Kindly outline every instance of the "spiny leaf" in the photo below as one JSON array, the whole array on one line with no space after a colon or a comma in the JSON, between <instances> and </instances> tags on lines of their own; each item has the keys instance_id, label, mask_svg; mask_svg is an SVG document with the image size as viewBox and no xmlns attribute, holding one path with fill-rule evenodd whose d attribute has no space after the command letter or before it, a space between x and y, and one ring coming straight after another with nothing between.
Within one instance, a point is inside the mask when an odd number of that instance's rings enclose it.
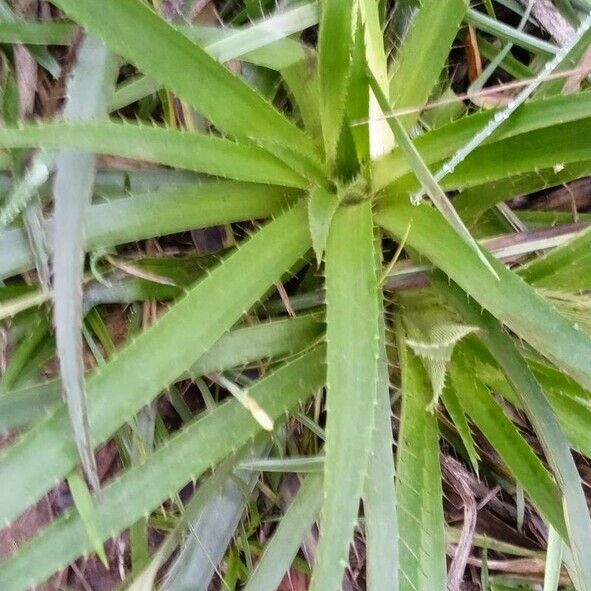
<instances>
[{"instance_id":1,"label":"spiny leaf","mask_svg":"<svg viewBox=\"0 0 591 591\"><path fill-rule=\"evenodd\" d=\"M399 325L398 332L398 353L402 376L402 408L397 461L397 496L399 521L400 591L446 591L446 573L444 527L438 436L436 417L425 410L430 398L428 379L419 360L405 345L405 337Z\"/></svg>"},{"instance_id":2,"label":"spiny leaf","mask_svg":"<svg viewBox=\"0 0 591 591\"><path fill-rule=\"evenodd\" d=\"M312 141L245 83L234 76L196 44L175 29L139 0L104 0L98 4L93 0L55 0L55 4L94 34L103 39L110 48L135 64L146 74L157 79L226 132L242 139L253 138L264 139L297 147L309 155L316 153Z\"/></svg>"},{"instance_id":3,"label":"spiny leaf","mask_svg":"<svg viewBox=\"0 0 591 591\"><path fill-rule=\"evenodd\" d=\"M232 399L210 412L205 413L185 429L176 433L142 465L129 470L103 489L103 502L97 507L103 540L113 537L139 519L156 508L191 480L196 480L201 474L250 441L261 432L260 426L238 402ZM23 591L26 587L34 588L51 574L92 549L79 515L76 511L71 511L54 522L9 558L0 563L0 579L3 584L3 591ZM324 377L324 363L325 349L321 347L290 363L253 386L252 391L258 402L274 419L278 419L322 384ZM199 448L202 453L193 453Z\"/></svg>"},{"instance_id":4,"label":"spiny leaf","mask_svg":"<svg viewBox=\"0 0 591 591\"><path fill-rule=\"evenodd\" d=\"M305 207L302 203L263 228L194 287L151 327L123 349L87 383L89 419L94 446L101 443L186 370L238 320L245 310L254 304L310 247ZM0 521L11 520L71 469L76 461L76 449L67 430L67 414L60 411L38 425L0 456L0 479L8 478L12 484L0 491L1 500ZM231 300L221 296L229 293L233 294ZM130 375L136 376L133 381L126 379Z\"/></svg>"},{"instance_id":5,"label":"spiny leaf","mask_svg":"<svg viewBox=\"0 0 591 591\"><path fill-rule=\"evenodd\" d=\"M341 588L344 569L348 556L368 464L373 428L377 373L377 360L379 356L378 285L371 205L368 200L360 204L340 207L333 218L328 238L326 264L327 334L327 412L324 498L320 526L321 534L311 586L312 591L335 591ZM345 480L340 477L345 472L349 475Z\"/></svg>"},{"instance_id":6,"label":"spiny leaf","mask_svg":"<svg viewBox=\"0 0 591 591\"><path fill-rule=\"evenodd\" d=\"M343 126L348 88L351 56L354 40L354 28L357 18L357 0L325 0L322 5L322 12L319 37L319 52L318 56L319 70L321 116L326 156L329 166L333 166L337 157L337 149Z\"/></svg>"},{"instance_id":7,"label":"spiny leaf","mask_svg":"<svg viewBox=\"0 0 591 591\"><path fill-rule=\"evenodd\" d=\"M306 181L278 159L262 148L249 144L240 144L212 136L175 130L162 127L134 125L110 122L100 123L49 123L24 126L18 129L4 128L0 129L0 147L70 148L93 153L103 153L150 161L175 167L239 180L268 183L302 188L307 186Z\"/></svg>"},{"instance_id":8,"label":"spiny leaf","mask_svg":"<svg viewBox=\"0 0 591 591\"><path fill-rule=\"evenodd\" d=\"M68 408L71 426L84 471L93 489L98 492L100 486L96 463L91 445L87 412L82 341L82 284L84 269L84 230L83 219L93 193L96 164L95 156L72 151L64 151L57 155L54 186L55 222L54 255L54 319L56 334L56 342L64 395ZM66 120L81 120L85 121L106 118L108 105L118 70L118 61L101 42L89 36L82 43L76 65L68 86L68 99L63 115Z\"/></svg>"},{"instance_id":9,"label":"spiny leaf","mask_svg":"<svg viewBox=\"0 0 591 591\"><path fill-rule=\"evenodd\" d=\"M591 389L591 371L588 361L591 356L591 339L558 313L554 307L514 273L495 260L489 259L501 280L497 280L481 265L478 257L443 219L437 211L425 204L415 208L404 198L389 203L379 203L375 213L377 221L389 231L399 238L405 235L411 218L412 222L406 243L442 270L482 306L488 310L499 320L585 386Z\"/></svg>"},{"instance_id":10,"label":"spiny leaf","mask_svg":"<svg viewBox=\"0 0 591 591\"><path fill-rule=\"evenodd\" d=\"M268 218L279 213L293 201L297 193L282 187L227 181L183 185L170 189L157 190L92 205L87 209L85 222L86 234L85 250L89 251L101 249L139 240L215 225L254 219ZM23 230L11 229L0 235L0 278L6 278L32 268L34 264ZM44 227L52 246L54 232L54 224L50 217Z\"/></svg>"},{"instance_id":11,"label":"spiny leaf","mask_svg":"<svg viewBox=\"0 0 591 591\"><path fill-rule=\"evenodd\" d=\"M322 188L317 188L310 193L308 204L309 227L314 251L316 255L317 262L319 267L323 258L330 226L331 222L339 204L339 200L337 195Z\"/></svg>"},{"instance_id":12,"label":"spiny leaf","mask_svg":"<svg viewBox=\"0 0 591 591\"><path fill-rule=\"evenodd\" d=\"M391 416L389 366L386 347L386 330L383 305L380 299L380 347L378 365L378 376L376 384L376 406L374 419L375 423L363 496L363 506L364 510L367 560L367 591L379 591L386 589L393 591L399 591L399 537L396 501L395 472L393 450L393 440ZM381 265L381 249L376 244L376 259Z\"/></svg>"}]
</instances>

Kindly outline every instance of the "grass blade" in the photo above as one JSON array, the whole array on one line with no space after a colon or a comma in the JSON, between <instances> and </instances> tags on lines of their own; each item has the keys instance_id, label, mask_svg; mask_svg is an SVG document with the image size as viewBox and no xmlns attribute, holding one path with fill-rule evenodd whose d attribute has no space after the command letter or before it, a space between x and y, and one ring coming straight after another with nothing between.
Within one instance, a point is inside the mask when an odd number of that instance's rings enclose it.
<instances>
[{"instance_id":1,"label":"grass blade","mask_svg":"<svg viewBox=\"0 0 591 591\"><path fill-rule=\"evenodd\" d=\"M327 412L324 498L320 526L320 541L311 586L311 591L328 591L340 589L345 565L347 561L367 469L373 431L379 346L378 317L379 312L377 275L371 203L366 201L358 205L341 207L334 216L328 238L326 261L327 339ZM345 473L349 475L345 480L341 476Z\"/></svg>"},{"instance_id":2,"label":"grass blade","mask_svg":"<svg viewBox=\"0 0 591 591\"><path fill-rule=\"evenodd\" d=\"M307 475L291 504L282 518L278 527L269 543L268 543L262 556L247 584L244 591L275 591L279 586L284 575L288 570L297 553L302 541L309 532L314 523L320 510L323 484L322 474L311 473Z\"/></svg>"},{"instance_id":3,"label":"grass blade","mask_svg":"<svg viewBox=\"0 0 591 591\"><path fill-rule=\"evenodd\" d=\"M54 321L56 333L56 342L64 395L68 408L72 429L84 471L93 489L98 492L100 486L90 437L87 413L82 340L82 284L84 269L84 215L92 197L96 167L95 156L72 151L65 151L57 155L54 188L55 213L54 266ZM106 118L108 104L118 70L118 61L101 42L88 36L81 45L78 60L68 87L69 98L64 111L64 118L72 120L91 120Z\"/></svg>"}]
</instances>

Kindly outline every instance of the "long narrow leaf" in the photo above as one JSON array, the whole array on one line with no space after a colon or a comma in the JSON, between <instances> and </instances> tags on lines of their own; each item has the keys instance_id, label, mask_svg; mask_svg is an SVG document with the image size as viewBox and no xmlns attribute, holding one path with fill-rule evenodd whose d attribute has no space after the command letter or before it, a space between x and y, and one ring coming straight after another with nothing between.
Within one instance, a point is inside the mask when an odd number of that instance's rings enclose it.
<instances>
[{"instance_id":1,"label":"long narrow leaf","mask_svg":"<svg viewBox=\"0 0 591 591\"><path fill-rule=\"evenodd\" d=\"M85 227L86 231L85 250L103 249L130 242L215 225L254 219L267 218L278 214L295 199L296 192L279 187L247 183L237 183L229 181L219 181L185 186L142 194L136 194L129 197L92 205L86 211ZM0 235L0 278L6 278L31 269L34 265L25 234L21 229L11 229ZM49 219L45 226L51 249L54 233L54 221Z\"/></svg>"},{"instance_id":2,"label":"long narrow leaf","mask_svg":"<svg viewBox=\"0 0 591 591\"><path fill-rule=\"evenodd\" d=\"M397 462L397 495L399 522L400 591L446 591L446 573L444 527L442 500L443 496L439 458L438 430L435 415L426 410L431 398L430 384L420 361L404 343L404 337L400 333L398 353L402 374L402 392L403 398Z\"/></svg>"},{"instance_id":3,"label":"long narrow leaf","mask_svg":"<svg viewBox=\"0 0 591 591\"><path fill-rule=\"evenodd\" d=\"M103 490L103 501L97 508L102 539L106 540L120 532L157 507L192 479L196 480L202 473L251 440L261 432L261 427L237 400L232 399L192 423L189 427L175 435L143 464L126 472ZM0 563L0 579L3 591L23 591L28 588L34 588L47 577L78 557L93 550L78 512L71 511L52 524L8 559ZM326 351L321 347L297 359L253 386L251 394L273 419L278 419L322 384L324 377L323 359Z\"/></svg>"},{"instance_id":4,"label":"long narrow leaf","mask_svg":"<svg viewBox=\"0 0 591 591\"><path fill-rule=\"evenodd\" d=\"M89 419L94 445L101 443L186 370L234 324L246 309L254 304L310 247L305 208L300 204L263 228L191 290L149 329L114 357L87 385ZM67 413L59 412L38 425L0 457L0 479L12 482L10 487L3 487L0 493L2 500L1 519L5 522L15 517L72 468L76 460L76 449L67 430ZM229 300L219 295L233 293ZM130 375L136 376L132 382L126 378Z\"/></svg>"},{"instance_id":5,"label":"long narrow leaf","mask_svg":"<svg viewBox=\"0 0 591 591\"><path fill-rule=\"evenodd\" d=\"M563 496L563 505L568 535L578 579L581 585L580 591L588 591L591 587L591 563L588 558L588 551L591 546L591 519L582 486L582 482L568 444L554 413L540 386L510 337L495 318L467 299L464 292L456 286L449 286L444 278L439 276L433 279L445 295L468 321L480 326L482 330L482 335L491 352L501 366L516 393L521 399L546 455Z\"/></svg>"},{"instance_id":6,"label":"long narrow leaf","mask_svg":"<svg viewBox=\"0 0 591 591\"><path fill-rule=\"evenodd\" d=\"M326 262L327 318L327 412L324 498L321 515L321 534L311 587L312 591L328 591L340 589L345 565L347 561L367 469L373 429L379 347L378 306L378 289L373 227L370 201L358 205L341 207L334 216L328 238Z\"/></svg>"},{"instance_id":7,"label":"long narrow leaf","mask_svg":"<svg viewBox=\"0 0 591 591\"><path fill-rule=\"evenodd\" d=\"M354 42L354 25L356 21L357 7L357 0L324 0L322 7L322 15L320 27L319 48L319 64L320 96L321 115L326 155L329 164L334 164L337 154L337 148L344 120L349 78L351 55Z\"/></svg>"},{"instance_id":8,"label":"long narrow leaf","mask_svg":"<svg viewBox=\"0 0 591 591\"><path fill-rule=\"evenodd\" d=\"M84 215L92 197L96 167L96 156L72 151L64 151L57 156L54 189L55 215L54 264L54 320L56 332L56 343L64 393L68 408L72 430L85 473L92 487L97 491L100 487L96 463L91 445L87 412L82 341L82 284L84 269ZM77 63L68 87L69 98L64 111L64 119L69 120L92 120L106 118L108 105L118 70L118 61L101 42L90 36L82 42Z\"/></svg>"},{"instance_id":9,"label":"long narrow leaf","mask_svg":"<svg viewBox=\"0 0 591 591\"><path fill-rule=\"evenodd\" d=\"M384 589L399 591L399 555L398 542L399 538L396 502L395 474L391 414L388 361L386 347L386 336L383 305L380 315L380 349L378 365L378 378L376 384L376 395L375 424L367 474L363 496L367 553L367 591L380 591Z\"/></svg>"},{"instance_id":10,"label":"long narrow leaf","mask_svg":"<svg viewBox=\"0 0 591 591\"><path fill-rule=\"evenodd\" d=\"M418 119L421 107L425 104L438 80L468 6L465 0L452 0L448 2L437 0L425 0L414 16L409 30L405 36L404 41L393 63L390 84L390 98L393 109L416 108L416 112L401 117L401 121L406 129L411 129Z\"/></svg>"},{"instance_id":11,"label":"long narrow leaf","mask_svg":"<svg viewBox=\"0 0 591 591\"><path fill-rule=\"evenodd\" d=\"M414 208L407 199L403 198L386 205L380 204L376 212L378 222L398 238L404 237L408 229L407 244L431 261L459 285L482 306L488 310L500 321L554 362L570 375L591 389L591 369L588 361L591 357L591 339L559 313L554 307L513 272L491 257L490 262L494 267L500 279L496 279L482 266L478 257L446 223L437 211L425 204Z\"/></svg>"},{"instance_id":12,"label":"long narrow leaf","mask_svg":"<svg viewBox=\"0 0 591 591\"><path fill-rule=\"evenodd\" d=\"M98 3L93 0L55 0L55 4L94 34L103 39L110 48L135 64L146 74L155 78L190 104L223 130L239 138L257 138L297 147L312 156L315 150L311 140L253 90L218 63L201 48L175 29L139 0L105 0Z\"/></svg>"},{"instance_id":13,"label":"long narrow leaf","mask_svg":"<svg viewBox=\"0 0 591 591\"><path fill-rule=\"evenodd\" d=\"M241 144L211 136L157 127L106 122L102 123L54 123L24 126L18 129L4 128L0 130L0 147L8 148L21 147L53 148L60 149L70 148L93 153L104 153L138 159L238 180L267 183L298 187L304 187L308 184L297 174L267 151L251 144Z\"/></svg>"}]
</instances>

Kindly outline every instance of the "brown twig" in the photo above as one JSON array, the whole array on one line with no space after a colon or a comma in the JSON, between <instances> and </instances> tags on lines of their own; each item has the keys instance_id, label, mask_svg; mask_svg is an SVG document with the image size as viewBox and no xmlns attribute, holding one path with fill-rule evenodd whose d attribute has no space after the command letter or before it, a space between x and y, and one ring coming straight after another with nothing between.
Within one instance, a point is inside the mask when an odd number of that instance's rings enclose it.
<instances>
[{"instance_id":1,"label":"brown twig","mask_svg":"<svg viewBox=\"0 0 591 591\"><path fill-rule=\"evenodd\" d=\"M471 486L471 481L465 478L465 472L459 462L450 456L444 455L442 459L442 470L447 482L454 488L462 500L464 517L462 532L448 571L448 591L460 591L465 569L468 562L472 545L472 540L475 530L477 518L477 504Z\"/></svg>"}]
</instances>

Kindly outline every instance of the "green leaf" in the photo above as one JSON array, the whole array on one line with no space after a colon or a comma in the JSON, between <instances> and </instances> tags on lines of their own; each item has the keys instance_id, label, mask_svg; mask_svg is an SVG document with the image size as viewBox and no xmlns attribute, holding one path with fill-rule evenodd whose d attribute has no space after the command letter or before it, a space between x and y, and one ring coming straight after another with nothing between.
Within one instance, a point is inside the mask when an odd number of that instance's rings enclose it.
<instances>
[{"instance_id":1,"label":"green leaf","mask_svg":"<svg viewBox=\"0 0 591 591\"><path fill-rule=\"evenodd\" d=\"M228 181L220 181L189 185L141 194L91 205L86 212L86 240L85 247L87 251L103 249L130 242L209 226L253 219L267 218L280 213L287 206L294 201L295 192L279 187ZM32 268L34 264L23 229L12 229L0 234L0 278L6 278ZM46 222L45 229L49 237L50 246L53 241L54 223L51 219Z\"/></svg>"},{"instance_id":2,"label":"green leaf","mask_svg":"<svg viewBox=\"0 0 591 591\"><path fill-rule=\"evenodd\" d=\"M26 44L35 45L69 45L76 29L76 26L70 23L62 22L27 22L19 19L12 22L0 22L0 43L7 43Z\"/></svg>"},{"instance_id":3,"label":"green leaf","mask_svg":"<svg viewBox=\"0 0 591 591\"><path fill-rule=\"evenodd\" d=\"M87 383L89 420L94 445L101 443L183 373L227 331L249 307L253 305L310 247L305 208L302 203L263 228L194 287L149 329L121 351ZM0 476L11 479L12 487L4 487L0 493L2 499L1 520L6 521L16 516L72 468L76 460L75 446L68 433L66 412L58 412L36 426L15 445L5 450L0 457ZM232 292L231 300L220 296ZM130 375L137 376L133 381L126 379Z\"/></svg>"},{"instance_id":4,"label":"green leaf","mask_svg":"<svg viewBox=\"0 0 591 591\"><path fill-rule=\"evenodd\" d=\"M591 102L587 93L577 93L569 96L563 96L529 102L522 106L489 141L493 143L533 131L555 126L561 129L560 124L591 118ZM497 111L484 111L464 118L420 136L414 140L415 146L428 166L434 164L451 155L492 119ZM382 189L392 182L411 172L411 167L402 149L397 150L372 163L373 184L376 190ZM503 157L502 164L506 166L511 164L510 160ZM511 159L521 155L516 152L511 151ZM474 162L483 163L483 161L474 157ZM558 162L554 161L550 166Z\"/></svg>"},{"instance_id":5,"label":"green leaf","mask_svg":"<svg viewBox=\"0 0 591 591\"><path fill-rule=\"evenodd\" d=\"M591 251L589 247L591 243L591 229L586 229L566 243L550 251L543 256L537 258L519 269L520 275L528 282L539 288L559 289L565 291L581 291L591 288L591 279L590 275Z\"/></svg>"},{"instance_id":6,"label":"green leaf","mask_svg":"<svg viewBox=\"0 0 591 591\"><path fill-rule=\"evenodd\" d=\"M156 78L224 131L239 138L252 138L263 139L295 147L310 155L314 155L315 149L310 139L277 111L262 97L218 63L201 48L175 29L139 0L105 0L98 4L93 0L55 0L55 4L95 35L103 39L110 48L133 63L146 74Z\"/></svg>"},{"instance_id":7,"label":"green leaf","mask_svg":"<svg viewBox=\"0 0 591 591\"><path fill-rule=\"evenodd\" d=\"M535 172L506 177L489 183L481 184L461 192L454 201L455 206L468 227L475 225L482 215L485 212L496 204L512 198L516 195L528 195L537 191L561 185L591 174L591 162L587 160L567 165L560 171L558 166L544 169L536 169ZM522 211L517 213L522 216Z\"/></svg>"},{"instance_id":8,"label":"green leaf","mask_svg":"<svg viewBox=\"0 0 591 591\"><path fill-rule=\"evenodd\" d=\"M376 211L377 222L400 239L408 232L407 244L434 263L481 305L490 312L500 321L586 387L591 389L591 369L587 360L591 358L591 339L558 313L555 308L517 275L495 260L489 258L500 279L496 280L481 264L478 257L443 219L437 211L427 205L413 207L404 197L400 199L392 198L389 205L380 202Z\"/></svg>"},{"instance_id":9,"label":"green leaf","mask_svg":"<svg viewBox=\"0 0 591 591\"><path fill-rule=\"evenodd\" d=\"M64 396L67 403L71 426L85 474L95 492L101 487L90 438L87 410L82 337L82 289L84 269L84 221L85 210L90 204L93 192L97 158L93 155L72 151L62 151L57 156L53 191L55 228L53 265L54 277L54 317L56 344ZM100 41L89 35L82 43L76 65L68 85L68 98L63 115L66 120L90 121L107 117L107 108L119 68L118 61Z\"/></svg>"},{"instance_id":10,"label":"green leaf","mask_svg":"<svg viewBox=\"0 0 591 591\"><path fill-rule=\"evenodd\" d=\"M375 75L378 82L384 93L389 94L388 57L384 42L381 13L383 9L376 0L359 0L359 10L363 27L365 54L365 63ZM368 131L370 148L369 148L371 160L391 151L394 145L394 139L387 123L383 118L383 114L375 97L371 93L369 97L369 110L367 114L369 118ZM368 83L365 73L364 88Z\"/></svg>"},{"instance_id":11,"label":"green leaf","mask_svg":"<svg viewBox=\"0 0 591 591\"><path fill-rule=\"evenodd\" d=\"M452 0L448 2L437 0L424 0L414 16L409 29L391 67L390 90L391 108L397 110L412 107L417 112L399 117L405 129L411 129L419 117L421 108L427 101L440 76L468 7L466 0Z\"/></svg>"},{"instance_id":12,"label":"green leaf","mask_svg":"<svg viewBox=\"0 0 591 591\"><path fill-rule=\"evenodd\" d=\"M389 363L386 347L386 330L383 305L380 301L380 347L378 365L378 376L376 384L376 395L375 422L367 474L363 493L367 562L367 591L379 591L386 589L393 591L399 591L399 552L398 545L399 535L396 502L395 471L393 449L394 444L392 430L389 379Z\"/></svg>"},{"instance_id":13,"label":"green leaf","mask_svg":"<svg viewBox=\"0 0 591 591\"><path fill-rule=\"evenodd\" d=\"M84 525L92 549L96 552L104 566L108 569L108 562L100 533L98 515L93 499L80 470L74 469L67 478L69 488L76 508Z\"/></svg>"},{"instance_id":14,"label":"green leaf","mask_svg":"<svg viewBox=\"0 0 591 591\"><path fill-rule=\"evenodd\" d=\"M398 116L391 115L388 120L396 141L401 147L414 173L431 200L444 217L457 233L476 254L486 268L496 277L496 273L481 251L479 246L468 230L445 193L431 173ZM373 91L382 109L386 110L389 105L386 98L372 74L370 83Z\"/></svg>"},{"instance_id":15,"label":"green leaf","mask_svg":"<svg viewBox=\"0 0 591 591\"><path fill-rule=\"evenodd\" d=\"M323 484L322 474L308 474L280 522L278 527L273 536L266 546L262 556L246 586L244 591L275 591L291 565L305 536L309 533L320 510Z\"/></svg>"},{"instance_id":16,"label":"green leaf","mask_svg":"<svg viewBox=\"0 0 591 591\"><path fill-rule=\"evenodd\" d=\"M319 72L321 117L326 157L330 167L333 167L337 158L337 149L341 135L345 115L351 63L351 58L354 42L354 31L357 18L357 0L325 0L322 4L322 11L319 38L319 45L318 62Z\"/></svg>"},{"instance_id":17,"label":"green leaf","mask_svg":"<svg viewBox=\"0 0 591 591\"><path fill-rule=\"evenodd\" d=\"M310 193L308 204L309 227L314 251L316 255L317 262L319 267L323 258L330 226L331 222L339 204L339 200L337 195L322 188L317 188Z\"/></svg>"},{"instance_id":18,"label":"green leaf","mask_svg":"<svg viewBox=\"0 0 591 591\"><path fill-rule=\"evenodd\" d=\"M127 471L103 489L103 501L97 508L103 541L114 536L157 507L192 479L196 480L202 473L251 440L261 432L261 427L237 400L231 399L214 410L201 416L185 429L178 432L140 466ZM78 512L72 511L58 519L9 558L0 563L0 578L3 584L3 591L21 591L28 587L34 587L54 572L92 549ZM285 366L252 387L251 394L273 419L278 419L323 383L325 349L320 347ZM197 448L202 453L194 453Z\"/></svg>"},{"instance_id":19,"label":"green leaf","mask_svg":"<svg viewBox=\"0 0 591 591\"><path fill-rule=\"evenodd\" d=\"M562 539L554 529L550 526L548 533L548 539L543 591L558 591L559 586L562 563L563 546L564 546Z\"/></svg>"},{"instance_id":20,"label":"green leaf","mask_svg":"<svg viewBox=\"0 0 591 591\"><path fill-rule=\"evenodd\" d=\"M288 66L281 71L282 76L304 125L308 133L317 140L322 138L322 127L320 115L320 99L319 80L316 54L310 50L305 59Z\"/></svg>"},{"instance_id":21,"label":"green leaf","mask_svg":"<svg viewBox=\"0 0 591 591\"><path fill-rule=\"evenodd\" d=\"M244 511L249 497L257 483L260 474L240 469L236 469L222 485L199 514L194 517L188 528L188 536L171 566L161 587L163 591L191 591L195 589L207 589L216 573L218 564L223 560ZM270 446L261 442L249 453L252 458L259 457Z\"/></svg>"},{"instance_id":22,"label":"green leaf","mask_svg":"<svg viewBox=\"0 0 591 591\"><path fill-rule=\"evenodd\" d=\"M494 317L467 300L463 291L455 286L449 286L444 278L438 276L435 280L439 288L465 318L468 322L473 322L481 327L483 339L503 370L517 395L521 400L541 444L563 496L562 500L568 535L573 556L577 577L582 584L581 591L591 590L591 564L588 559L588 550L591 546L591 520L580 477L568 444L554 413L540 386L510 337Z\"/></svg>"},{"instance_id":23,"label":"green leaf","mask_svg":"<svg viewBox=\"0 0 591 591\"><path fill-rule=\"evenodd\" d=\"M473 470L478 476L479 470L479 465L480 457L477 451L470 427L465 414L455 390L448 385L442 390L442 399L449 414L465 448Z\"/></svg>"},{"instance_id":24,"label":"green leaf","mask_svg":"<svg viewBox=\"0 0 591 591\"><path fill-rule=\"evenodd\" d=\"M373 429L379 347L378 306L378 286L371 205L366 201L358 205L344 206L338 209L332 222L327 245L326 267L327 343L327 412L324 498L320 524L320 539L311 586L312 591L328 591L341 589L344 567L347 561L367 469Z\"/></svg>"},{"instance_id":25,"label":"green leaf","mask_svg":"<svg viewBox=\"0 0 591 591\"><path fill-rule=\"evenodd\" d=\"M501 407L473 371L474 363L466 353L469 349L464 347L458 350L450 367L450 376L454 391L462 407L498 453L541 514L565 537L567 530L561 505L561 494L552 477L536 454L506 415Z\"/></svg>"},{"instance_id":26,"label":"green leaf","mask_svg":"<svg viewBox=\"0 0 591 591\"><path fill-rule=\"evenodd\" d=\"M77 123L49 123L23 126L17 129L4 128L0 130L0 147L74 149L94 153L104 153L143 160L234 179L304 188L308 183L281 161L262 148L249 144L240 144L213 136L186 132L162 127L134 125L110 122L100 123Z\"/></svg>"},{"instance_id":27,"label":"green leaf","mask_svg":"<svg viewBox=\"0 0 591 591\"><path fill-rule=\"evenodd\" d=\"M437 422L435 415L426 411L430 398L430 390L428 380L420 361L404 344L404 335L399 327L399 342L398 351L402 377L402 410L398 443L397 470L397 496L399 523L400 591L446 591L446 570L444 524L442 501L443 495L441 479Z\"/></svg>"}]
</instances>

